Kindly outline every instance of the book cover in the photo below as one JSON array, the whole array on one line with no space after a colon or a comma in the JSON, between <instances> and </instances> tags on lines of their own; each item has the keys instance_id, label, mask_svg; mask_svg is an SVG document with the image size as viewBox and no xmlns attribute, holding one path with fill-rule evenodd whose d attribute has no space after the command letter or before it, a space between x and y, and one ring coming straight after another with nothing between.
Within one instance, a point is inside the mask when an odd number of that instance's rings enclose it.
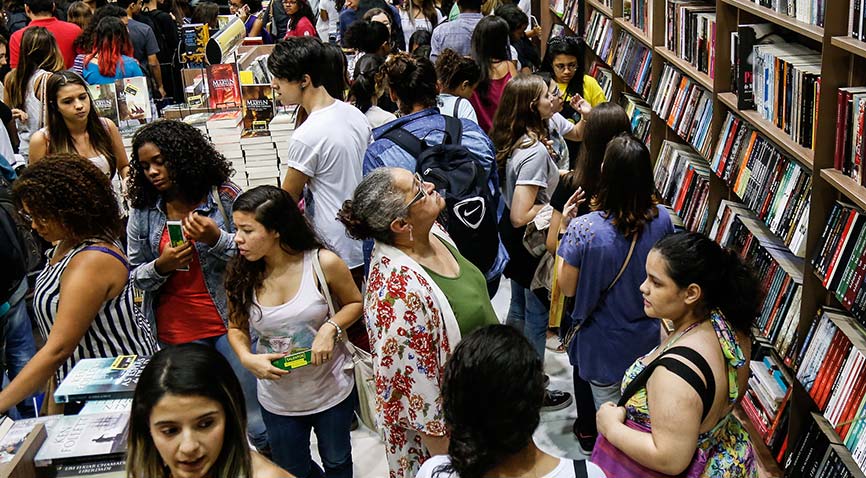
<instances>
[{"instance_id":1,"label":"book cover","mask_svg":"<svg viewBox=\"0 0 866 478\"><path fill-rule=\"evenodd\" d=\"M152 121L152 115L150 97L146 76L119 79L115 81L115 87L118 104L118 110L119 128L132 127Z\"/></svg>"},{"instance_id":2,"label":"book cover","mask_svg":"<svg viewBox=\"0 0 866 478\"><path fill-rule=\"evenodd\" d=\"M129 413L132 408L132 398L120 398L122 399L89 400L85 403L84 407L79 411L79 415L105 413L124 412Z\"/></svg>"},{"instance_id":3,"label":"book cover","mask_svg":"<svg viewBox=\"0 0 866 478\"><path fill-rule=\"evenodd\" d=\"M98 116L110 119L117 125L119 122L117 96L114 84L104 84L100 85L89 85L88 88L92 101L93 107L96 109Z\"/></svg>"},{"instance_id":4,"label":"book cover","mask_svg":"<svg viewBox=\"0 0 866 478\"><path fill-rule=\"evenodd\" d=\"M187 24L182 26L181 31L181 45L180 49L181 55L181 62L185 64L187 68L203 68L207 65L206 52L206 48L210 37L209 26L206 24Z\"/></svg>"},{"instance_id":5,"label":"book cover","mask_svg":"<svg viewBox=\"0 0 866 478\"><path fill-rule=\"evenodd\" d=\"M132 397L139 377L150 358L130 355L113 358L83 359L78 362L59 386L55 392L54 396L56 403L66 403L72 401L125 398Z\"/></svg>"},{"instance_id":6,"label":"book cover","mask_svg":"<svg viewBox=\"0 0 866 478\"><path fill-rule=\"evenodd\" d=\"M73 415L61 417L48 432L48 436L36 455L34 462L37 467L42 467L62 462L82 461L115 456L120 456L126 451L127 441L127 436L130 414L124 412L86 415Z\"/></svg>"},{"instance_id":7,"label":"book cover","mask_svg":"<svg viewBox=\"0 0 866 478\"><path fill-rule=\"evenodd\" d=\"M242 108L242 98L237 66L236 64L216 64L207 66L206 72L208 85L208 102L209 108L214 110L230 108Z\"/></svg>"},{"instance_id":8,"label":"book cover","mask_svg":"<svg viewBox=\"0 0 866 478\"><path fill-rule=\"evenodd\" d=\"M4 418L13 424L0 440L0 464L10 463L15 455L21 447L26 439L28 434L39 424L44 424L46 428L50 430L59 420L62 417L58 415L51 415L42 417L25 419L20 419L13 422L8 417Z\"/></svg>"},{"instance_id":9,"label":"book cover","mask_svg":"<svg viewBox=\"0 0 866 478\"><path fill-rule=\"evenodd\" d=\"M243 111L244 115L243 120L244 130L241 137L245 138L264 136L270 136L269 125L274 116L274 101L271 86L263 84L242 85L243 101Z\"/></svg>"}]
</instances>

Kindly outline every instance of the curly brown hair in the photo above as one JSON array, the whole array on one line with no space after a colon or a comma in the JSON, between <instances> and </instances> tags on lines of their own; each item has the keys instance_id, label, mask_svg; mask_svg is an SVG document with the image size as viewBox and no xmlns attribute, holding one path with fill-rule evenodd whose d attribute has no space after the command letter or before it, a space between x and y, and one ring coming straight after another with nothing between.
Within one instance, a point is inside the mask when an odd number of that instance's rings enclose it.
<instances>
[{"instance_id":1,"label":"curly brown hair","mask_svg":"<svg viewBox=\"0 0 866 478\"><path fill-rule=\"evenodd\" d=\"M219 186L228 180L233 171L230 163L196 128L184 122L173 120L158 120L139 129L133 138L130 165L128 194L132 207L142 209L153 206L160 194L148 179L142 168L138 154L139 148L146 143L151 143L158 148L164 161L173 185L182 198L191 203L201 201L214 186Z\"/></svg>"},{"instance_id":2,"label":"curly brown hair","mask_svg":"<svg viewBox=\"0 0 866 478\"><path fill-rule=\"evenodd\" d=\"M38 219L52 221L61 225L70 238L79 241L91 238L117 239L122 231L122 223L117 199L113 191L109 178L90 161L74 153L54 153L28 167L12 187L17 202L26 204L31 216Z\"/></svg>"}]
</instances>

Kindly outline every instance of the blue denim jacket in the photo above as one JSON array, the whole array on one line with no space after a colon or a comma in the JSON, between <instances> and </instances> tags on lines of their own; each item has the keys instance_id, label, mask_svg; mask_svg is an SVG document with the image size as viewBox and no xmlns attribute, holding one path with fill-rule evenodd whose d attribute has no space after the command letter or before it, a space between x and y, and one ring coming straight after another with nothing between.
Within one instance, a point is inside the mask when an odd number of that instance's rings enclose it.
<instances>
[{"instance_id":1,"label":"blue denim jacket","mask_svg":"<svg viewBox=\"0 0 866 478\"><path fill-rule=\"evenodd\" d=\"M418 138L426 140L430 145L441 144L444 139L445 119L438 109L434 107L403 116L373 130L374 141L367 149L363 160L362 171L365 176L371 171L379 167L399 167L415 172L416 159L399 146L382 136L392 129L403 128ZM484 161L481 166L490 171L489 186L494 199L498 203L502 202L495 156L495 149L493 143L477 124L467 119L461 119L463 129L461 144ZM509 257L500 239L496 261L489 271L482 271L487 279L492 279L501 274ZM365 271L368 266L372 249L372 241L364 241ZM503 208L498 206L497 221L501 216Z\"/></svg>"},{"instance_id":2,"label":"blue denim jacket","mask_svg":"<svg viewBox=\"0 0 866 478\"><path fill-rule=\"evenodd\" d=\"M169 277L159 274L155 268L155 262L159 255L159 243L165 228L167 219L163 199L159 198L154 206L147 209L131 209L127 226L127 255L132 270L130 277L134 285L144 292L142 310L153 329L157 331L155 311L159 290ZM221 230L220 237L215 246L211 247L201 242L195 243L204 276L206 287L224 323L228 326L227 298L224 283L224 276L228 261L235 256L237 250L234 241L235 226L231 215L234 199L240 194L240 189L232 183L228 182L219 187L219 197L228 219L228 225L213 199L212 194L208 194L206 201L195 209L202 215L213 219Z\"/></svg>"}]
</instances>

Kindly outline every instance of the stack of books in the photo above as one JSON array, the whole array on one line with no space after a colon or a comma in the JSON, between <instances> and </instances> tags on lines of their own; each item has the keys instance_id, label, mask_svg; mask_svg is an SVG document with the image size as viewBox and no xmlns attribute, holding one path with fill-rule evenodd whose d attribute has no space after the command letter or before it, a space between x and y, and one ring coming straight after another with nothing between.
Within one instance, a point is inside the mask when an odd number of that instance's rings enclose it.
<instances>
[{"instance_id":1,"label":"stack of books","mask_svg":"<svg viewBox=\"0 0 866 478\"><path fill-rule=\"evenodd\" d=\"M296 118L298 110L298 106L282 106L277 108L277 112L273 119L269 124L268 128L277 150L277 155L282 172L288 161L288 148L294 131Z\"/></svg>"},{"instance_id":2,"label":"stack of books","mask_svg":"<svg viewBox=\"0 0 866 478\"><path fill-rule=\"evenodd\" d=\"M645 33L648 33L652 22L652 10L650 2L647 0L631 0L630 4L625 2L623 15L627 21ZM630 5L630 8L626 9L626 5Z\"/></svg>"},{"instance_id":3,"label":"stack of books","mask_svg":"<svg viewBox=\"0 0 866 478\"><path fill-rule=\"evenodd\" d=\"M808 417L807 431L802 434L786 460L785 467L791 477L838 478L863 478L864 474L858 469L858 465L849 451L834 433L832 428L820 414L810 413Z\"/></svg>"},{"instance_id":4,"label":"stack of books","mask_svg":"<svg viewBox=\"0 0 866 478\"><path fill-rule=\"evenodd\" d=\"M679 215L683 222L685 228L693 231L704 232L707 225L708 217L709 183L711 173L707 161L694 152L691 148L669 141L664 141L661 148L654 172L656 187L665 203L671 206L675 213Z\"/></svg>"},{"instance_id":5,"label":"stack of books","mask_svg":"<svg viewBox=\"0 0 866 478\"><path fill-rule=\"evenodd\" d=\"M766 445L776 454L781 448L785 438L791 390L791 379L782 371L784 370L771 353L758 360L750 360L750 375L748 381L748 387L741 402L744 411L757 430Z\"/></svg>"},{"instance_id":6,"label":"stack of books","mask_svg":"<svg viewBox=\"0 0 866 478\"><path fill-rule=\"evenodd\" d=\"M712 156L712 143L709 132L713 114L713 95L699 84L666 62L652 102L653 109L679 137L690 144L707 159Z\"/></svg>"},{"instance_id":7,"label":"stack of books","mask_svg":"<svg viewBox=\"0 0 866 478\"><path fill-rule=\"evenodd\" d=\"M837 120L834 167L853 179L860 184L865 184L863 171L864 155L866 151L866 134L864 134L864 124L866 124L866 87L844 87L838 89L837 104Z\"/></svg>"},{"instance_id":8,"label":"stack of books","mask_svg":"<svg viewBox=\"0 0 866 478\"><path fill-rule=\"evenodd\" d=\"M225 156L235 171L235 175L230 179L243 188L248 186L245 174L245 167L240 143L241 135L243 131L243 113L239 110L231 110L212 114L205 122L207 133L216 150Z\"/></svg>"},{"instance_id":9,"label":"stack of books","mask_svg":"<svg viewBox=\"0 0 866 478\"><path fill-rule=\"evenodd\" d=\"M836 296L840 303L854 315L862 324L866 325L866 287L863 287L866 268L866 214L855 206L838 201L834 205L812 258L812 264L825 289Z\"/></svg>"}]
</instances>

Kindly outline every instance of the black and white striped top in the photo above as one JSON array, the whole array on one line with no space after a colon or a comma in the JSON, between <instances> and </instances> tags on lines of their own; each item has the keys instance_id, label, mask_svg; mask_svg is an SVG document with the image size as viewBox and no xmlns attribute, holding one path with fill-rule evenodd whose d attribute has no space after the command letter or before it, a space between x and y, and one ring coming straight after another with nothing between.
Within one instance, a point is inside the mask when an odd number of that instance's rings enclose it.
<instances>
[{"instance_id":1,"label":"black and white striped top","mask_svg":"<svg viewBox=\"0 0 866 478\"><path fill-rule=\"evenodd\" d=\"M121 355L134 354L146 356L152 355L157 349L155 338L146 320L134 303L132 285L128 283L120 294L104 303L73 353L58 370L55 375L58 383L62 381L77 362L85 358L106 358ZM45 254L49 257L49 262L36 279L33 304L37 322L43 335L47 337L55 321L61 292L61 278L68 264L77 253L86 250L95 250L109 254L117 258L128 268L128 264L124 258L111 249L92 245L98 240L88 240L72 249L57 264L51 265L50 260L56 249L52 248Z\"/></svg>"}]
</instances>

